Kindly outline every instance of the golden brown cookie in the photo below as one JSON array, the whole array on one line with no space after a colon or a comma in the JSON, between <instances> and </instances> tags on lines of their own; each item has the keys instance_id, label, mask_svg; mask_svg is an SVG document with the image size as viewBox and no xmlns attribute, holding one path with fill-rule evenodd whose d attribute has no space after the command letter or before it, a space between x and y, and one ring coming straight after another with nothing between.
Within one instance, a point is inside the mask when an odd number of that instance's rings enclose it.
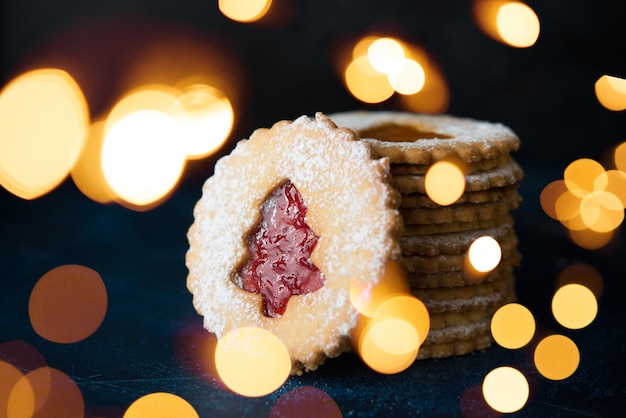
<instances>
[{"instance_id":1,"label":"golden brown cookie","mask_svg":"<svg viewBox=\"0 0 626 418\"><path fill-rule=\"evenodd\" d=\"M461 266L457 269L437 272L427 272L407 273L407 279L412 289L433 289L440 288L461 287L478 283L495 281L501 278L512 274L514 267L518 267L521 257L520 253L515 251L512 255L502 260L494 270L479 278L467 275Z\"/></svg>"},{"instance_id":2,"label":"golden brown cookie","mask_svg":"<svg viewBox=\"0 0 626 418\"><path fill-rule=\"evenodd\" d=\"M488 171L484 171L472 173L465 176L465 192L470 192L488 190L492 188L504 187L517 184L523 177L523 171L516 161L512 160L506 164ZM401 194L418 193L426 193L425 186L425 175L393 175L391 180L392 186L398 190Z\"/></svg>"},{"instance_id":3,"label":"golden brown cookie","mask_svg":"<svg viewBox=\"0 0 626 418\"><path fill-rule=\"evenodd\" d=\"M443 358L467 354L475 351L487 349L491 345L493 341L490 333L477 334L469 338L460 340L454 340L444 343L437 343L425 344L420 347L417 358L418 360L427 359Z\"/></svg>"},{"instance_id":4,"label":"golden brown cookie","mask_svg":"<svg viewBox=\"0 0 626 418\"><path fill-rule=\"evenodd\" d=\"M491 170L504 165L511 161L511 157L508 153L494 158L463 163L467 173L469 174L478 172ZM392 176L401 175L425 175L431 165L426 165L403 163L399 163L390 165Z\"/></svg>"},{"instance_id":5,"label":"golden brown cookie","mask_svg":"<svg viewBox=\"0 0 626 418\"><path fill-rule=\"evenodd\" d=\"M427 165L445 158L458 157L469 163L481 160L487 160L500 157L518 149L520 142L516 134L505 125L446 115L427 115L405 112L383 111L354 111L329 115L338 126L350 128L356 132L362 139L370 144L377 155L381 157L388 157L391 163L405 163L417 165Z\"/></svg>"},{"instance_id":6,"label":"golden brown cookie","mask_svg":"<svg viewBox=\"0 0 626 418\"><path fill-rule=\"evenodd\" d=\"M464 223L490 220L504 217L513 210L518 208L522 198L516 193L511 193L498 200L479 203L463 203L437 207L433 208L400 208L400 212L402 216L405 226L415 224L429 224Z\"/></svg>"},{"instance_id":7,"label":"golden brown cookie","mask_svg":"<svg viewBox=\"0 0 626 418\"><path fill-rule=\"evenodd\" d=\"M496 201L516 195L518 199L521 199L518 194L519 185L517 185L493 188L485 190L463 193L459 199L449 206L465 203L482 203ZM421 193L407 193L401 195L401 199L400 208L407 209L427 208L429 209L442 207L433 201L425 194Z\"/></svg>"},{"instance_id":8,"label":"golden brown cookie","mask_svg":"<svg viewBox=\"0 0 626 418\"><path fill-rule=\"evenodd\" d=\"M333 357L349 349L350 329L356 325L357 312L350 302L349 291L352 280L357 277L363 283L373 286L382 278L386 261L399 257L400 249L396 239L401 225L401 220L395 206L398 202L396 192L388 185L389 167L387 160L373 159L368 145L357 139L352 131L337 127L323 114L317 113L314 119L304 116L292 121L280 121L270 128L255 130L248 140L241 140L232 152L217 162L213 176L206 180L201 198L194 208L194 222L187 233L190 246L186 256L186 264L189 270L187 282L196 309L204 318L204 327L219 338L229 331L241 327L261 327L274 333L285 345L292 359L292 373L315 369L328 357ZM249 237L261 223L261 208L272 194L288 181L297 189L306 207L306 223L318 238L309 260L324 275L323 287L304 294L293 294L280 318L264 315L264 298L259 294L242 288L241 270L251 257Z\"/></svg>"},{"instance_id":9,"label":"golden brown cookie","mask_svg":"<svg viewBox=\"0 0 626 418\"><path fill-rule=\"evenodd\" d=\"M476 229L460 232L410 236L401 236L400 243L404 255L412 254L428 256L434 256L440 254L455 254L464 253L473 242L478 238L484 236L491 236L499 242L512 239L515 234L512 223L503 223L491 228L481 229Z\"/></svg>"},{"instance_id":10,"label":"golden brown cookie","mask_svg":"<svg viewBox=\"0 0 626 418\"><path fill-rule=\"evenodd\" d=\"M464 286L447 287L443 287L423 289L413 287L410 292L420 299L426 306L430 313L453 312L460 312L468 310L486 309L492 306L501 305L504 300L506 300L514 290L515 281L513 275L509 273L495 280L489 281L485 281L475 284L468 284Z\"/></svg>"},{"instance_id":11,"label":"golden brown cookie","mask_svg":"<svg viewBox=\"0 0 626 418\"><path fill-rule=\"evenodd\" d=\"M514 221L508 212L506 215L492 219L479 220L467 222L434 223L430 224L418 224L404 225L402 236L430 235L431 234L457 232L467 231L475 229L483 229L495 227L502 223L511 223Z\"/></svg>"}]
</instances>

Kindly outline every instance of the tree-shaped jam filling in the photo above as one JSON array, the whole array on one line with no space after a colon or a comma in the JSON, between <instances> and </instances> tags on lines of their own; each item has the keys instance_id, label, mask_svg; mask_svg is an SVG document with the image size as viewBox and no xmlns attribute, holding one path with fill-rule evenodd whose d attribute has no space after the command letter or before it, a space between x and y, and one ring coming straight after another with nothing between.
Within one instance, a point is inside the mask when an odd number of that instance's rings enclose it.
<instances>
[{"instance_id":1,"label":"tree-shaped jam filling","mask_svg":"<svg viewBox=\"0 0 626 418\"><path fill-rule=\"evenodd\" d=\"M276 318L283 315L291 296L309 293L321 288L325 281L324 275L312 262L310 257L318 238L305 221L307 208L299 192L291 182L287 181L272 192L261 207L261 219L258 225L247 237L249 257L239 272L241 280L239 284L246 291L262 294L263 302L263 313L267 316Z\"/></svg>"}]
</instances>

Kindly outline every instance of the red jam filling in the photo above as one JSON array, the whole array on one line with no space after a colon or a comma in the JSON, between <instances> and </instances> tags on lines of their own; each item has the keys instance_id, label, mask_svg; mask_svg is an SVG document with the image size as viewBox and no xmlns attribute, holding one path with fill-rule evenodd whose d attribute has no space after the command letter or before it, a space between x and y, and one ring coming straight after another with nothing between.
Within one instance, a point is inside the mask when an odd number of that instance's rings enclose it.
<instances>
[{"instance_id":1,"label":"red jam filling","mask_svg":"<svg viewBox=\"0 0 626 418\"><path fill-rule=\"evenodd\" d=\"M305 221L307 207L295 186L290 182L286 182L271 193L261 207L262 218L258 226L247 236L248 248L250 256L239 273L241 280L240 286L247 291L261 294L263 301L263 315L276 318L284 315L290 296L310 293L324 286L325 276L312 262L310 257L318 238Z\"/></svg>"}]
</instances>

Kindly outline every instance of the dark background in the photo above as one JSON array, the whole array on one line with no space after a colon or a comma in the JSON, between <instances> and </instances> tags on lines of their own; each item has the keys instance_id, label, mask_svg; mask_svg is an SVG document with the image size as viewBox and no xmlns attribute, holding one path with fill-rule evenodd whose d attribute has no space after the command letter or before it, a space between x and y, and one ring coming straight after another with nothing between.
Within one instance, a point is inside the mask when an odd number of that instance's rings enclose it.
<instances>
[{"instance_id":1,"label":"dark background","mask_svg":"<svg viewBox=\"0 0 626 418\"><path fill-rule=\"evenodd\" d=\"M130 403L147 392L164 391L178 394L190 402L202 416L266 416L279 397L297 387L309 385L323 389L336 400L344 416L466 416L495 416L483 403L479 386L486 372L502 364L518 367L531 381L531 398L519 416L621 416L626 400L626 378L623 288L626 250L620 235L608 249L587 251L572 244L559 224L545 216L539 205L539 192L551 181L560 178L567 163L585 156L603 160L610 149L626 139L626 114L603 109L595 97L593 85L602 74L626 76L626 33L623 1L528 1L541 20L541 34L535 47L517 50L490 39L473 22L468 1L275 0L286 12L270 23L240 24L219 14L215 1L187 0L64 1L6 0L2 3L2 84L25 70L45 66L67 68L84 90L94 119L103 115L128 87L129 68L141 51L180 36L193 40L199 59L228 69L236 84L236 125L223 153L255 129L304 114L358 109L402 109L396 97L377 105L365 105L355 100L345 89L333 63L337 48L371 33L394 35L424 47L439 64L451 89L450 114L506 123L522 138L522 147L515 157L527 173L520 190L524 200L515 217L523 261L517 275L519 301L529 307L538 320L538 337L554 332L565 333L578 344L583 358L575 375L561 382L546 381L533 369L531 349L510 350L494 347L483 353L446 360L418 362L404 373L385 377L368 370L355 355L343 355L302 378L291 378L277 393L258 399L245 399L218 388L198 363L197 355L206 337L185 286L186 233L203 179L211 173L216 156L192 164L181 187L160 208L138 213L116 205L99 205L82 196L69 181L39 199L27 202L0 189L0 341L23 340L36 347L51 365L70 375L82 389L88 417L119 417ZM33 332L26 309L31 288L46 271L66 263L84 264L100 273L107 287L110 307L102 327L90 338L77 344L61 345L47 342ZM550 317L549 304L557 274L574 261L588 263L601 273L606 284L597 320L585 330L566 332Z\"/></svg>"},{"instance_id":2,"label":"dark background","mask_svg":"<svg viewBox=\"0 0 626 418\"><path fill-rule=\"evenodd\" d=\"M600 158L606 149L626 139L624 112L607 111L596 100L593 88L595 81L603 74L626 76L626 34L624 28L624 3L620 1L528 1L541 21L541 33L536 45L526 49L513 48L495 41L483 33L473 21L469 1L274 0L281 15L268 23L244 24L232 21L220 14L216 1L192 0L166 1L4 1L2 17L2 82L6 81L26 69L44 65L59 66L69 69L84 90L94 118L104 113L122 93L132 59L153 42L165 41L183 32L191 35L199 45L219 45L225 52L210 57L218 67L226 54L237 70L230 74L242 88L237 100L237 121L231 141L248 136L253 129L318 111L329 113L360 108L375 109L400 109L397 95L382 104L366 105L358 102L345 90L333 60L338 48L369 33L397 36L424 48L440 66L450 86L451 100L447 113L506 123L524 140L519 157L542 158L564 164L581 157Z\"/></svg>"}]
</instances>

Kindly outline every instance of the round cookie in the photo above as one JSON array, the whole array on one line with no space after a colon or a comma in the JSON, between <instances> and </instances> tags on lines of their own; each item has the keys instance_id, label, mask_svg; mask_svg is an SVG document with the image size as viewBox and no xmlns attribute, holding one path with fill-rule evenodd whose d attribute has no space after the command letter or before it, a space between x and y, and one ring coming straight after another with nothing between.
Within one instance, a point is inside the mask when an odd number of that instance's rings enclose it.
<instances>
[{"instance_id":1,"label":"round cookie","mask_svg":"<svg viewBox=\"0 0 626 418\"><path fill-rule=\"evenodd\" d=\"M468 174L483 171L487 171L507 164L512 158L508 153L494 158L464 163L464 168ZM402 163L398 163L394 164L391 164L391 173L393 176L398 175L424 175L428 170L431 165L425 165Z\"/></svg>"},{"instance_id":2,"label":"round cookie","mask_svg":"<svg viewBox=\"0 0 626 418\"><path fill-rule=\"evenodd\" d=\"M405 163L417 165L427 165L445 158L458 157L469 163L481 160L493 159L517 150L521 142L516 134L507 127L501 124L443 115L428 115L405 112L383 111L353 111L329 115L331 119L339 126L351 128L365 141L369 143L378 156L389 158L391 163Z\"/></svg>"},{"instance_id":3,"label":"round cookie","mask_svg":"<svg viewBox=\"0 0 626 418\"><path fill-rule=\"evenodd\" d=\"M452 341L444 343L437 343L425 344L420 347L417 358L418 360L442 358L467 354L475 351L487 349L493 342L490 332L486 332L481 334L477 334L472 337L465 339Z\"/></svg>"},{"instance_id":4,"label":"round cookie","mask_svg":"<svg viewBox=\"0 0 626 418\"><path fill-rule=\"evenodd\" d=\"M519 185L516 184L511 186L499 187L479 191L465 192L451 206L463 203L483 203L496 201L513 196L520 198L518 191ZM432 209L442 207L433 201L425 193L407 193L401 195L401 200L400 207L404 209L410 209L423 208Z\"/></svg>"},{"instance_id":5,"label":"round cookie","mask_svg":"<svg viewBox=\"0 0 626 418\"><path fill-rule=\"evenodd\" d=\"M201 197L194 209L194 221L188 232L189 249L186 255L186 264L189 270L187 285L192 294L194 307L204 318L204 327L219 338L231 330L242 327L262 327L276 334L286 346L292 361L292 374L315 369L328 357L334 357L350 348L350 331L355 326L358 314L350 302L349 291L352 280L357 277L364 283L374 286L383 275L386 261L399 258L400 249L396 239L401 227L401 219L396 209L399 202L397 194L388 184L389 166L387 159L373 159L368 145L358 140L352 131L338 128L323 114L317 113L314 119L304 116L292 121L281 121L266 129L258 129L246 140L240 141L232 152L217 162L213 176L206 180ZM322 287L312 292L291 297L283 315L277 318L263 315L261 295L242 289L239 271L250 256L245 238L260 222L262 205L273 191L288 180L296 187L306 205L306 223L319 238L310 257L311 262L324 274L325 281Z\"/></svg>"}]
</instances>

